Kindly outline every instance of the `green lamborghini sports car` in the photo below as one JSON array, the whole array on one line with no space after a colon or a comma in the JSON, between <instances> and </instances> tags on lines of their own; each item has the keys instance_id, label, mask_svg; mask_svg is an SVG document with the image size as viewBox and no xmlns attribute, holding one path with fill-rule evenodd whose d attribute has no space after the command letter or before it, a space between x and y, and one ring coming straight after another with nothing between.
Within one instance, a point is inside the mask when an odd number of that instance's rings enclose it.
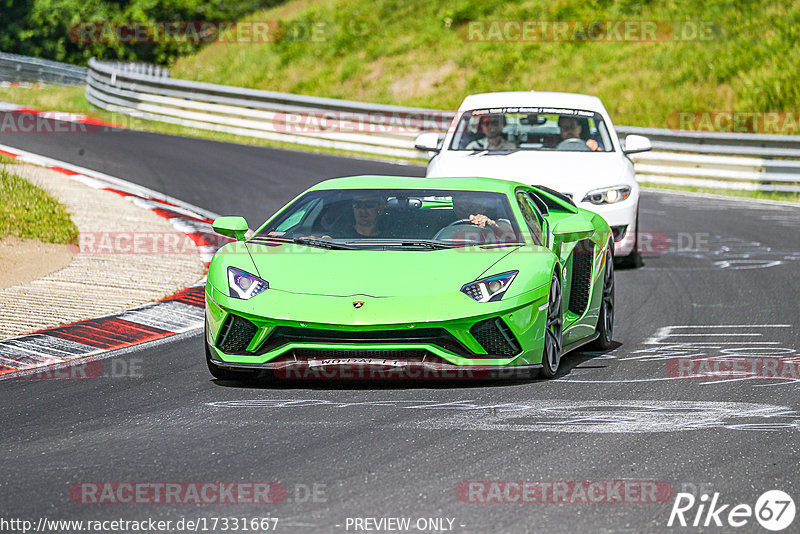
<instances>
[{"instance_id":1,"label":"green lamborghini sports car","mask_svg":"<svg viewBox=\"0 0 800 534\"><path fill-rule=\"evenodd\" d=\"M213 230L236 240L219 249L210 264L206 288L206 359L212 376L233 381L265 374L286 377L361 378L485 376L555 376L564 353L591 342L602 350L611 344L614 314L613 238L610 228L599 215L576 207L568 198L547 188L488 178L436 178L356 176L327 180L303 192L247 238L248 226L242 217L220 217L213 222Z\"/></svg>"}]
</instances>

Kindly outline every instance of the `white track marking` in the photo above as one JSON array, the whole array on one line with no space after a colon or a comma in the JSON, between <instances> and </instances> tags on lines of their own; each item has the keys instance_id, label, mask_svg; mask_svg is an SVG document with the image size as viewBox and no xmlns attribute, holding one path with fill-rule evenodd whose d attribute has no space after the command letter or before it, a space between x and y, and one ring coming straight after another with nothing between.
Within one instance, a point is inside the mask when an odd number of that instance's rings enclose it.
<instances>
[{"instance_id":1,"label":"white track marking","mask_svg":"<svg viewBox=\"0 0 800 534\"><path fill-rule=\"evenodd\" d=\"M696 334L670 334L669 337L684 336L703 336L701 337L714 336L728 337L735 336L746 336L744 337L753 336L759 336L762 334L712 334L698 333Z\"/></svg>"},{"instance_id":2,"label":"white track marking","mask_svg":"<svg viewBox=\"0 0 800 534\"><path fill-rule=\"evenodd\" d=\"M800 383L797 370L798 350L779 341L761 341L768 333L767 329L778 329L793 328L791 324L725 324L721 325L672 325L658 328L655 334L643 342L644 348L616 357L623 365L630 363L659 363L662 367L648 378L611 380L595 379L601 371L589 370L568 374L556 381L560 382L594 384L611 383L631 383L660 382L672 380L689 380L700 387L740 382L759 387L776 386ZM680 365L688 360L700 360L691 363L701 369L705 361L715 369L686 375L678 373L671 366ZM736 339L751 338L746 341L729 341L726 337ZM699 341L705 337L713 337L716 341ZM733 364L743 367L734 372Z\"/></svg>"},{"instance_id":3,"label":"white track marking","mask_svg":"<svg viewBox=\"0 0 800 534\"><path fill-rule=\"evenodd\" d=\"M675 325L659 328L654 336L649 338L642 343L647 344L663 344L662 340L677 334L672 331L679 329L719 329L723 328L736 329L771 328L791 328L792 325L784 324L740 325ZM736 335L751 335L745 333ZM721 335L719 334L707 334L710 335Z\"/></svg>"},{"instance_id":4,"label":"white track marking","mask_svg":"<svg viewBox=\"0 0 800 534\"><path fill-rule=\"evenodd\" d=\"M667 196L679 196L684 198L697 200L699 209L707 209L709 204L701 199L706 199L722 201L718 203L731 203L740 204L737 209L772 210L800 209L800 203L785 201L781 201L721 195L673 190L644 186L641 190Z\"/></svg>"},{"instance_id":5,"label":"white track marking","mask_svg":"<svg viewBox=\"0 0 800 534\"><path fill-rule=\"evenodd\" d=\"M499 432L634 433L671 432L715 429L758 430L760 425L781 425L785 428L799 428L800 415L787 407L763 404L728 402L641 400L576 401L568 400L535 400L494 404L468 400L446 402L424 401L383 401L341 402L325 399L259 399L207 402L208 407L222 409L304 410L302 416L293 418L305 424L329 426L346 426L355 424L352 416L337 421L334 414L343 408L375 414L375 410L420 411L417 420L394 421L391 417L382 418L387 426L420 430L457 430ZM333 413L322 413L310 421L309 407L336 409Z\"/></svg>"}]
</instances>

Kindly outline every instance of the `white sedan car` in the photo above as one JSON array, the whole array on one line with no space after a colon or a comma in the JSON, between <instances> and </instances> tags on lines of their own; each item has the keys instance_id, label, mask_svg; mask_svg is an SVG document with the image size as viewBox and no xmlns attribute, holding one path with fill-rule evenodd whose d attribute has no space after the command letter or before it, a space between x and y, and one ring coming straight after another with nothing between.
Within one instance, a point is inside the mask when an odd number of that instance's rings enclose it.
<instances>
[{"instance_id":1,"label":"white sedan car","mask_svg":"<svg viewBox=\"0 0 800 534\"><path fill-rule=\"evenodd\" d=\"M615 241L615 253L619 261L634 266L641 265L638 237L638 217L639 187L628 154L650 150L650 141L643 136L629 135L622 146L606 109L597 97L578 94L530 91L526 92L502 92L471 95L464 100L457 113L456 118L446 134L426 133L417 137L416 148L434 153L427 170L428 177L473 176L500 178L548 187L569 196L576 205L600 214L612 228Z\"/></svg>"}]
</instances>

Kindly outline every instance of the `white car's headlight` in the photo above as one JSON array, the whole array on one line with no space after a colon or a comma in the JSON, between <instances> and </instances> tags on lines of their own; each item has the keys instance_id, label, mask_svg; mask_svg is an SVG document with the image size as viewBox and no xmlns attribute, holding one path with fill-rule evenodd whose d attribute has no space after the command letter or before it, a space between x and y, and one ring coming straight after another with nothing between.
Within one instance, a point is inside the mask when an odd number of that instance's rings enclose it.
<instances>
[{"instance_id":1,"label":"white car's headlight","mask_svg":"<svg viewBox=\"0 0 800 534\"><path fill-rule=\"evenodd\" d=\"M246 300L251 298L269 288L268 282L242 270L234 267L228 266L229 295L233 298L237 298Z\"/></svg>"},{"instance_id":2,"label":"white car's headlight","mask_svg":"<svg viewBox=\"0 0 800 534\"><path fill-rule=\"evenodd\" d=\"M589 202L596 205L607 204L611 204L625 200L631 195L631 187L623 185L599 189L588 192L583 199L583 202Z\"/></svg>"},{"instance_id":3,"label":"white car's headlight","mask_svg":"<svg viewBox=\"0 0 800 534\"><path fill-rule=\"evenodd\" d=\"M519 271L508 272L481 279L464 285L460 290L478 302L487 302L500 300Z\"/></svg>"}]
</instances>

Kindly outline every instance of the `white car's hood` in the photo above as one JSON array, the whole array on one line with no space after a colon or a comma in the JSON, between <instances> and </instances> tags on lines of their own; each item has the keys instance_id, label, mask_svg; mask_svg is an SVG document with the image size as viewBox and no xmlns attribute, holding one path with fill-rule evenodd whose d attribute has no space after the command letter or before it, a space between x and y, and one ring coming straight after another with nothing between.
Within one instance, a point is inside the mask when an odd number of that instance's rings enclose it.
<instances>
[{"instance_id":1,"label":"white car's hood","mask_svg":"<svg viewBox=\"0 0 800 534\"><path fill-rule=\"evenodd\" d=\"M542 185L576 196L601 187L625 184L631 185L635 180L631 163L618 152L601 153L581 152L546 152L520 151L504 155L497 154L487 155L465 151L445 151L434 158L428 168L427 177L443 177L447 176L468 177L476 176L506 179L534 185Z\"/></svg>"}]
</instances>

